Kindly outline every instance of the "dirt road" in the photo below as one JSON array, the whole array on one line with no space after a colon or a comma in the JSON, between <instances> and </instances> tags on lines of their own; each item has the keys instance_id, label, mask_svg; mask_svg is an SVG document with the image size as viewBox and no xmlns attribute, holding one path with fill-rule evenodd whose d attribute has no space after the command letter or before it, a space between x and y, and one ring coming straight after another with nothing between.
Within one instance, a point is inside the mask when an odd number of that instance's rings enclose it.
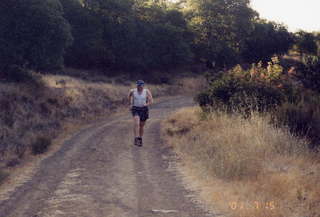
<instances>
[{"instance_id":1,"label":"dirt road","mask_svg":"<svg viewBox=\"0 0 320 217\"><path fill-rule=\"evenodd\" d=\"M180 96L153 105L150 111L150 119L146 127L143 147L132 146L131 117L129 113L104 120L78 132L63 144L62 148L52 156L42 161L40 167L32 178L13 192L9 199L0 201L0 217L149 217L153 216L166 217L195 217L216 216L207 213L191 200L190 193L183 188L180 179L171 163L172 151L162 145L159 130L161 120L174 110L183 107L193 105L192 98Z\"/></svg>"}]
</instances>

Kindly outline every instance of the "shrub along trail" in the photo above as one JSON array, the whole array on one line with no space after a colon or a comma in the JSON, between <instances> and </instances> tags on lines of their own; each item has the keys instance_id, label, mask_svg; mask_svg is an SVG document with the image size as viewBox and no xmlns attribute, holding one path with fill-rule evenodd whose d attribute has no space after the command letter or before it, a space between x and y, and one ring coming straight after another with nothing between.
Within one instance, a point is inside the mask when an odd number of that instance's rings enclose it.
<instances>
[{"instance_id":1,"label":"shrub along trail","mask_svg":"<svg viewBox=\"0 0 320 217\"><path fill-rule=\"evenodd\" d=\"M48 216L83 217L136 217L164 216L181 217L202 217L215 215L206 213L200 205L191 199L190 192L184 189L180 179L171 163L172 155L170 150L161 145L160 130L160 122L174 110L193 104L191 97L179 96L163 101L152 106L150 113L151 118L147 124L144 139L145 145L141 148L132 145L131 114L127 113L98 122L78 132L64 143L61 149L51 156L43 160L34 176L25 183L13 191L8 199L0 201L0 217L44 217Z\"/></svg>"}]
</instances>

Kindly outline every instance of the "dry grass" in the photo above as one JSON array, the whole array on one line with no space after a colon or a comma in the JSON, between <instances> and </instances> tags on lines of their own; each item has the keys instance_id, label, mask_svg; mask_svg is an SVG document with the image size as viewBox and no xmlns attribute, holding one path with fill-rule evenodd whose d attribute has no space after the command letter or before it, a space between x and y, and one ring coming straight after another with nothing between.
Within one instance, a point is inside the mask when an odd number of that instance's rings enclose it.
<instances>
[{"instance_id":1,"label":"dry grass","mask_svg":"<svg viewBox=\"0 0 320 217\"><path fill-rule=\"evenodd\" d=\"M236 115L228 115L224 113L213 113L205 116L198 107L181 110L163 122L162 132L168 143L172 145L181 159L181 170L189 187L200 192L200 196L209 205L231 217L265 217L270 216L274 217L303 216L318 217L320 213L320 176L318 172L320 168L319 156L308 151L306 141L294 137L285 129L277 129L270 125L268 117L264 117L254 114L251 119L243 119Z\"/></svg>"},{"instance_id":2,"label":"dry grass","mask_svg":"<svg viewBox=\"0 0 320 217\"><path fill-rule=\"evenodd\" d=\"M179 77L181 78L176 78L174 82L173 89L174 92L178 92L186 94L190 94L194 95L198 93L199 91L204 89L207 87L208 83L204 77Z\"/></svg>"}]
</instances>

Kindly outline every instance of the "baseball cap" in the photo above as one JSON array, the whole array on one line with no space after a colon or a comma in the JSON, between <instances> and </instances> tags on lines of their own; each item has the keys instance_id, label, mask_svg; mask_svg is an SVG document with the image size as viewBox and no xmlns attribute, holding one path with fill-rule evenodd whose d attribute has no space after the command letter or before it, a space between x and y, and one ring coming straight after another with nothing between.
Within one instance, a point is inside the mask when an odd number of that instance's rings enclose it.
<instances>
[{"instance_id":1,"label":"baseball cap","mask_svg":"<svg viewBox=\"0 0 320 217\"><path fill-rule=\"evenodd\" d=\"M139 80L135 83L139 86L140 86L144 85L144 81L143 80Z\"/></svg>"}]
</instances>

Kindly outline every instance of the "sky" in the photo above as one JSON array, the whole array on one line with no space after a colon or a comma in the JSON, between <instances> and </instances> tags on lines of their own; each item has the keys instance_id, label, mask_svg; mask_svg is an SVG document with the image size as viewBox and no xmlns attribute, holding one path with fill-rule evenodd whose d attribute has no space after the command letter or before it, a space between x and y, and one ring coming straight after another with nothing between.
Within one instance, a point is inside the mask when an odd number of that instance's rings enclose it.
<instances>
[{"instance_id":1,"label":"sky","mask_svg":"<svg viewBox=\"0 0 320 217\"><path fill-rule=\"evenodd\" d=\"M261 18L282 23L288 27L289 31L296 32L294 31L302 30L311 32L314 31L320 31L320 0L251 0L251 4L252 8L259 12Z\"/></svg>"}]
</instances>

